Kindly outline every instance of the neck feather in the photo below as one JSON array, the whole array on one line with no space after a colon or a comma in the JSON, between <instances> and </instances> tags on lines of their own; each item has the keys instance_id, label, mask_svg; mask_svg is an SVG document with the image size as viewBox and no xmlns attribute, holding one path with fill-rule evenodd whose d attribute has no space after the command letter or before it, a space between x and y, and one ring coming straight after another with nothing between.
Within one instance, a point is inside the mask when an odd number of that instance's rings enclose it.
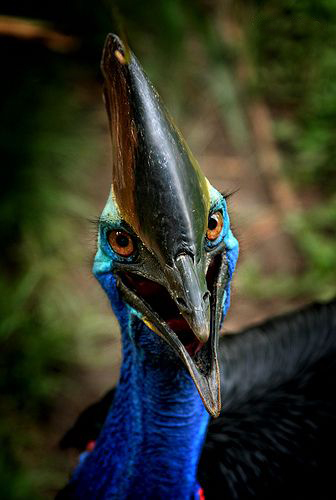
<instances>
[{"instance_id":1,"label":"neck feather","mask_svg":"<svg viewBox=\"0 0 336 500\"><path fill-rule=\"evenodd\" d=\"M83 498L165 498L184 499L197 498L198 486L196 476L198 462L206 431L209 417L191 378L180 361L174 358L169 347L139 320L132 324L128 320L123 331L123 360L119 383L113 404L95 449L78 470L75 479L78 485L78 497Z\"/></svg>"}]
</instances>

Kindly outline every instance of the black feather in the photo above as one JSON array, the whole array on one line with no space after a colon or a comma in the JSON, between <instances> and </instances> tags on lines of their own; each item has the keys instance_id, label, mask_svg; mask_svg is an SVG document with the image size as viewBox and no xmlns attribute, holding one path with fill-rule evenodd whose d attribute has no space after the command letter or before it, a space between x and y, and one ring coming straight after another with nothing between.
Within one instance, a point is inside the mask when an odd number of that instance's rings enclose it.
<instances>
[{"instance_id":1,"label":"black feather","mask_svg":"<svg viewBox=\"0 0 336 500\"><path fill-rule=\"evenodd\" d=\"M335 485L333 474L336 439L336 302L325 305L314 305L302 311L275 319L248 330L239 335L224 337L221 342L223 389L223 410L220 418L211 421L199 466L199 479L204 489L206 498L242 499L335 499Z\"/></svg>"},{"instance_id":2,"label":"black feather","mask_svg":"<svg viewBox=\"0 0 336 500\"><path fill-rule=\"evenodd\" d=\"M237 334L225 335L220 341L221 388L223 409L220 417L210 423L198 470L199 480L205 492L206 499L236 499L241 500L253 498L260 500L334 499L336 490L333 475L336 438L336 301L324 305L314 304L300 311L276 318ZM83 451L87 442L97 438L113 399L113 389L99 402L89 407L78 419L61 441L62 447L74 447Z\"/></svg>"}]
</instances>

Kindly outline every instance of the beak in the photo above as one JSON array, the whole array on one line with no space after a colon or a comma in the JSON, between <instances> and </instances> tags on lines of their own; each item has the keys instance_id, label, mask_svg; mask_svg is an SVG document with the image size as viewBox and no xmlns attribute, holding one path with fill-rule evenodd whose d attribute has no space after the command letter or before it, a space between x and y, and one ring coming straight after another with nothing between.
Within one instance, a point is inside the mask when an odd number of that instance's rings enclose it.
<instances>
[{"instance_id":1,"label":"beak","mask_svg":"<svg viewBox=\"0 0 336 500\"><path fill-rule=\"evenodd\" d=\"M119 278L118 283L119 289L125 301L142 314L143 320L150 328L167 342L184 363L192 378L208 412L214 417L218 416L221 408L220 391L220 378L217 354L219 329L222 315L222 310L226 272L225 255L219 254L212 258L206 272L197 270L192 257L182 254L176 260L176 268L165 273L167 277L167 285L163 286L156 281L151 280L133 272L123 272L117 273Z\"/></svg>"},{"instance_id":2,"label":"beak","mask_svg":"<svg viewBox=\"0 0 336 500\"><path fill-rule=\"evenodd\" d=\"M210 334L210 310L209 297L210 293L207 289L205 278L203 270L199 273L194 263L194 259L188 254L180 254L176 260L176 270L173 271L172 288L175 288L176 301L181 314L185 319L189 325L193 333L200 343L204 344L208 341ZM204 277L202 281L202 273Z\"/></svg>"},{"instance_id":3,"label":"beak","mask_svg":"<svg viewBox=\"0 0 336 500\"><path fill-rule=\"evenodd\" d=\"M124 298L148 326L165 340L182 360L189 372L209 413L213 416L218 416L220 409L220 382L217 355L218 333L222 312L221 282L227 275L225 269L221 279L220 272L225 263L225 252L214 257L204 247L204 236L206 231L210 206L210 194L207 180L134 55L128 51L116 36L108 35L102 59L102 69L105 81L104 92L113 145L113 158L112 181L113 199L120 216L141 240L149 254L135 264L114 262L113 272L118 276L119 289ZM198 253L199 260L190 256Z\"/></svg>"}]
</instances>

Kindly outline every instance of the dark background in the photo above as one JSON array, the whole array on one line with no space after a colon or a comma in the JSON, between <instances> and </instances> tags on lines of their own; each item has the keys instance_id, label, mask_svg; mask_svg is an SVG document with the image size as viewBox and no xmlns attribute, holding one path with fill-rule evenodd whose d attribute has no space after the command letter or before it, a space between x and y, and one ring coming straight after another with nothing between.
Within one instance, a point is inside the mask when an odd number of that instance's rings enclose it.
<instances>
[{"instance_id":1,"label":"dark background","mask_svg":"<svg viewBox=\"0 0 336 500\"><path fill-rule=\"evenodd\" d=\"M91 276L91 263L95 248L95 220L103 207L110 185L110 141L101 94L100 55L107 32L126 32L130 44L160 92L213 185L226 192L237 191L230 200L231 217L243 249L234 282L233 304L224 328L228 331L315 299L326 300L336 293L336 199L335 195L336 119L336 4L332 0L302 1L255 0L228 2L217 0L158 0L96 2L69 0L54 2L7 2L0 15L1 107L1 211L0 344L1 424L0 471L1 497L8 499L52 498L68 477L71 459L57 450L57 441L81 409L117 380L119 359L118 328L104 296Z\"/></svg>"}]
</instances>

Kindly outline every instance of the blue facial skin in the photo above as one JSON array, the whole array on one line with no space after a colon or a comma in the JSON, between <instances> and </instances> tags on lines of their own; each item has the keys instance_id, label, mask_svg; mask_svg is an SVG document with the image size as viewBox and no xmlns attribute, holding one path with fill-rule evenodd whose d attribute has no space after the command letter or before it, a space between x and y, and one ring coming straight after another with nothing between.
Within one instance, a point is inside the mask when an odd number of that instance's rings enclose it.
<instances>
[{"instance_id":1,"label":"blue facial skin","mask_svg":"<svg viewBox=\"0 0 336 500\"><path fill-rule=\"evenodd\" d=\"M109 498L122 499L198 499L197 466L209 419L208 414L189 374L168 344L144 324L140 313L125 303L120 296L113 271L114 263L125 259L115 254L107 242L107 232L112 229L127 229L118 216L118 211L111 193L102 215L98 239L98 250L94 261L93 272L107 294L121 327L123 358L119 382L113 404L93 452L88 455L77 468L72 479L75 489L74 498L87 499ZM231 231L225 200L220 193L209 185L212 211L222 211L224 220L224 226L217 240L206 244L209 251L224 242L228 267L228 278L223 303L224 316L230 304L230 283L238 256L238 243Z\"/></svg>"},{"instance_id":2,"label":"blue facial skin","mask_svg":"<svg viewBox=\"0 0 336 500\"><path fill-rule=\"evenodd\" d=\"M215 248L223 242L225 246L228 269L228 280L224 295L223 310L222 321L224 320L230 305L230 287L233 274L238 259L239 251L239 246L238 241L233 234L230 227L230 221L228 213L227 206L225 199L215 188L209 185L209 188L211 204L210 213L221 211L223 218L224 224L221 232L217 239L213 241L207 241L207 246L210 250Z\"/></svg>"}]
</instances>

